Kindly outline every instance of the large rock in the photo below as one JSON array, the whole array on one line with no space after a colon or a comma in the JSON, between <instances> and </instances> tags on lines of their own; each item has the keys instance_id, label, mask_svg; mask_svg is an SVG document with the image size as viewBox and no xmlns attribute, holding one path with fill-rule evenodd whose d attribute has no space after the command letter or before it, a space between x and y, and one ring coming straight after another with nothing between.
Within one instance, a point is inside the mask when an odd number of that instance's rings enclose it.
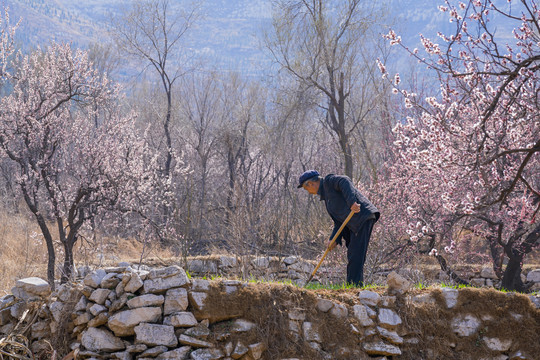
<instances>
[{"instance_id":1,"label":"large rock","mask_svg":"<svg viewBox=\"0 0 540 360\"><path fill-rule=\"evenodd\" d=\"M527 282L529 282L540 283L540 269L535 269L537 270L533 270L528 273L526 278Z\"/></svg>"},{"instance_id":2,"label":"large rock","mask_svg":"<svg viewBox=\"0 0 540 360\"><path fill-rule=\"evenodd\" d=\"M44 297L48 296L51 292L51 288L47 281L37 277L30 277L22 279L16 281L16 287L21 288L29 294Z\"/></svg>"},{"instance_id":3,"label":"large rock","mask_svg":"<svg viewBox=\"0 0 540 360\"><path fill-rule=\"evenodd\" d=\"M305 312L303 309L295 308L288 311L288 318L291 320L304 321L306 316Z\"/></svg>"},{"instance_id":4,"label":"large rock","mask_svg":"<svg viewBox=\"0 0 540 360\"><path fill-rule=\"evenodd\" d=\"M153 269L147 274L147 278L145 279L154 280L160 278L164 278L173 277L177 275L186 272L181 267L174 265L163 268L159 268Z\"/></svg>"},{"instance_id":5,"label":"large rock","mask_svg":"<svg viewBox=\"0 0 540 360\"><path fill-rule=\"evenodd\" d=\"M211 349L198 349L192 352L190 355L192 360L216 360L224 358L224 354L221 350L214 348Z\"/></svg>"},{"instance_id":6,"label":"large rock","mask_svg":"<svg viewBox=\"0 0 540 360\"><path fill-rule=\"evenodd\" d=\"M244 345L241 341L238 341L238 342L235 347L233 353L232 351L231 357L234 359L238 359L240 358L249 351L249 348Z\"/></svg>"},{"instance_id":7,"label":"large rock","mask_svg":"<svg viewBox=\"0 0 540 360\"><path fill-rule=\"evenodd\" d=\"M207 326L202 324L199 324L195 326L187 329L184 333L184 335L186 335L197 338L202 339L206 339L210 334L210 330Z\"/></svg>"},{"instance_id":8,"label":"large rock","mask_svg":"<svg viewBox=\"0 0 540 360\"><path fill-rule=\"evenodd\" d=\"M107 307L104 306L99 304L94 304L89 309L89 311L93 316L97 316L99 314L108 310Z\"/></svg>"},{"instance_id":9,"label":"large rock","mask_svg":"<svg viewBox=\"0 0 540 360\"><path fill-rule=\"evenodd\" d=\"M194 309L199 310L201 311L205 309L205 305L208 294L204 292L201 292L191 291L188 296L190 304L192 305Z\"/></svg>"},{"instance_id":10,"label":"large rock","mask_svg":"<svg viewBox=\"0 0 540 360\"><path fill-rule=\"evenodd\" d=\"M184 346L179 348L163 353L156 357L156 360L185 360L191 350L191 346Z\"/></svg>"},{"instance_id":11,"label":"large rock","mask_svg":"<svg viewBox=\"0 0 540 360\"><path fill-rule=\"evenodd\" d=\"M474 334L478 329L481 324L480 320L474 316L470 314L461 315L453 319L451 323L452 330L458 335L464 337L470 336Z\"/></svg>"},{"instance_id":12,"label":"large rock","mask_svg":"<svg viewBox=\"0 0 540 360\"><path fill-rule=\"evenodd\" d=\"M178 340L181 344L199 348L208 348L212 346L212 343L202 340L198 339L182 334L181 334L178 339Z\"/></svg>"},{"instance_id":13,"label":"large rock","mask_svg":"<svg viewBox=\"0 0 540 360\"><path fill-rule=\"evenodd\" d=\"M306 261L298 261L288 266L288 270L293 270L302 273L310 274L314 271L315 265L310 263Z\"/></svg>"},{"instance_id":14,"label":"large rock","mask_svg":"<svg viewBox=\"0 0 540 360\"><path fill-rule=\"evenodd\" d=\"M338 318L346 318L348 315L348 310L346 306L345 305L336 303L332 308L330 311L330 313L334 316Z\"/></svg>"},{"instance_id":15,"label":"large rock","mask_svg":"<svg viewBox=\"0 0 540 360\"><path fill-rule=\"evenodd\" d=\"M240 332L246 332L251 330L255 328L256 324L250 321L243 319L236 319L230 331L239 333Z\"/></svg>"},{"instance_id":16,"label":"large rock","mask_svg":"<svg viewBox=\"0 0 540 360\"><path fill-rule=\"evenodd\" d=\"M144 285L144 283L138 273L132 271L130 279L127 283L124 288L124 291L130 293L134 293Z\"/></svg>"},{"instance_id":17,"label":"large rock","mask_svg":"<svg viewBox=\"0 0 540 360\"><path fill-rule=\"evenodd\" d=\"M75 306L74 311L76 312L81 311L85 311L87 307L88 301L88 299L83 294Z\"/></svg>"},{"instance_id":18,"label":"large rock","mask_svg":"<svg viewBox=\"0 0 540 360\"><path fill-rule=\"evenodd\" d=\"M411 283L407 279L393 271L387 276L388 293L391 294L401 295L407 292L411 286Z\"/></svg>"},{"instance_id":19,"label":"large rock","mask_svg":"<svg viewBox=\"0 0 540 360\"><path fill-rule=\"evenodd\" d=\"M398 335L397 332L388 330L382 327L377 327L378 332L382 338L387 340L394 344L401 344L404 342L403 338Z\"/></svg>"},{"instance_id":20,"label":"large rock","mask_svg":"<svg viewBox=\"0 0 540 360\"><path fill-rule=\"evenodd\" d=\"M107 299L111 292L111 290L107 289L101 289L101 288L93 291L89 298L89 300L101 305L103 305Z\"/></svg>"},{"instance_id":21,"label":"large rock","mask_svg":"<svg viewBox=\"0 0 540 360\"><path fill-rule=\"evenodd\" d=\"M221 255L219 261L219 267L222 268L232 268L237 266L238 265L238 261L236 257Z\"/></svg>"},{"instance_id":22,"label":"large rock","mask_svg":"<svg viewBox=\"0 0 540 360\"><path fill-rule=\"evenodd\" d=\"M176 288L167 291L165 296L164 307L164 315L168 315L177 312L185 311L189 305L188 294L186 289L182 288Z\"/></svg>"},{"instance_id":23,"label":"large rock","mask_svg":"<svg viewBox=\"0 0 540 360\"><path fill-rule=\"evenodd\" d=\"M62 302L56 301L54 302L53 302L49 305L49 309L53 317L54 321L59 322L63 319L61 318L65 315L63 309L64 309L64 305ZM2 314L7 311L3 311L1 312L0 313L0 325L4 325L6 322L3 321L3 317Z\"/></svg>"},{"instance_id":24,"label":"large rock","mask_svg":"<svg viewBox=\"0 0 540 360\"><path fill-rule=\"evenodd\" d=\"M107 324L109 318L109 314L105 312L102 312L92 319L87 323L88 327L98 327Z\"/></svg>"},{"instance_id":25,"label":"large rock","mask_svg":"<svg viewBox=\"0 0 540 360\"><path fill-rule=\"evenodd\" d=\"M265 344L261 342L253 344L252 344L248 346L249 350L249 354L253 359L257 360L261 359L262 355L266 348Z\"/></svg>"},{"instance_id":26,"label":"large rock","mask_svg":"<svg viewBox=\"0 0 540 360\"><path fill-rule=\"evenodd\" d=\"M287 266L289 266L295 263L299 260L299 258L295 256L290 256L283 259L283 263Z\"/></svg>"},{"instance_id":27,"label":"large rock","mask_svg":"<svg viewBox=\"0 0 540 360\"><path fill-rule=\"evenodd\" d=\"M108 323L108 327L114 332L116 336L129 336L135 334L134 327L141 323L146 322L152 323L158 321L162 313L161 308L157 307L150 307L146 308L139 308L131 310L127 310L119 312L110 317Z\"/></svg>"},{"instance_id":28,"label":"large rock","mask_svg":"<svg viewBox=\"0 0 540 360\"><path fill-rule=\"evenodd\" d=\"M31 329L31 340L47 338L49 337L51 333L50 322L46 321L39 321L32 324Z\"/></svg>"},{"instance_id":29,"label":"large rock","mask_svg":"<svg viewBox=\"0 0 540 360\"><path fill-rule=\"evenodd\" d=\"M125 349L124 343L120 338L116 337L109 331L105 329L91 327L84 331L81 338L81 345L88 350L93 351L103 351L112 352L121 350Z\"/></svg>"},{"instance_id":30,"label":"large rock","mask_svg":"<svg viewBox=\"0 0 540 360\"><path fill-rule=\"evenodd\" d=\"M390 330L392 330L397 326L402 323L402 321L398 314L394 311L390 309L382 308L379 311L379 316L378 314L379 322L380 326L386 328Z\"/></svg>"},{"instance_id":31,"label":"large rock","mask_svg":"<svg viewBox=\"0 0 540 360\"><path fill-rule=\"evenodd\" d=\"M378 305L381 299L380 295L372 291L366 290L359 292L358 297L361 303L368 306L373 306L373 307Z\"/></svg>"},{"instance_id":32,"label":"large rock","mask_svg":"<svg viewBox=\"0 0 540 360\"><path fill-rule=\"evenodd\" d=\"M354 305L353 307L354 315L358 320L360 324L360 325L365 327L373 325L374 323L370 317L369 317L365 306L363 305Z\"/></svg>"},{"instance_id":33,"label":"large rock","mask_svg":"<svg viewBox=\"0 0 540 360\"><path fill-rule=\"evenodd\" d=\"M498 277L492 267L486 267L482 268L480 273L480 277L490 279L494 279L494 280L498 279Z\"/></svg>"},{"instance_id":34,"label":"large rock","mask_svg":"<svg viewBox=\"0 0 540 360\"><path fill-rule=\"evenodd\" d=\"M168 290L172 288L184 287L189 285L190 281L183 269L177 266L174 266L159 270L153 270L148 274L148 278L144 282L144 293L163 293Z\"/></svg>"},{"instance_id":35,"label":"large rock","mask_svg":"<svg viewBox=\"0 0 540 360\"><path fill-rule=\"evenodd\" d=\"M165 325L153 324L146 323L142 323L134 327L136 343L142 343L149 346L161 346L174 347L179 343L175 335L174 327Z\"/></svg>"},{"instance_id":36,"label":"large rock","mask_svg":"<svg viewBox=\"0 0 540 360\"><path fill-rule=\"evenodd\" d=\"M316 330L311 322L305 322L302 324L303 336L304 334L304 339L309 342L315 342L319 343L321 342L321 338L317 330Z\"/></svg>"},{"instance_id":37,"label":"large rock","mask_svg":"<svg viewBox=\"0 0 540 360\"><path fill-rule=\"evenodd\" d=\"M393 345L387 344L381 341L376 342L364 343L363 347L366 352L370 355L374 355L393 356L401 355L401 351L399 347Z\"/></svg>"},{"instance_id":38,"label":"large rock","mask_svg":"<svg viewBox=\"0 0 540 360\"><path fill-rule=\"evenodd\" d=\"M166 317L164 319L163 323L167 325L170 325L174 327L192 327L197 325L197 321L194 315L190 312L179 312Z\"/></svg>"},{"instance_id":39,"label":"large rock","mask_svg":"<svg viewBox=\"0 0 540 360\"><path fill-rule=\"evenodd\" d=\"M109 289L113 289L114 288L119 284L120 280L118 277L118 273L108 273L101 281L100 287Z\"/></svg>"},{"instance_id":40,"label":"large rock","mask_svg":"<svg viewBox=\"0 0 540 360\"><path fill-rule=\"evenodd\" d=\"M100 285L102 280L107 274L105 270L101 269L97 269L86 276L83 281L84 285L89 286L93 288L98 288Z\"/></svg>"},{"instance_id":41,"label":"large rock","mask_svg":"<svg viewBox=\"0 0 540 360\"><path fill-rule=\"evenodd\" d=\"M164 302L164 295L146 294L140 296L134 297L127 301L127 306L131 309L139 308L144 307L161 306Z\"/></svg>"},{"instance_id":42,"label":"large rock","mask_svg":"<svg viewBox=\"0 0 540 360\"><path fill-rule=\"evenodd\" d=\"M204 292L209 291L210 287L210 282L209 280L197 278L198 279L193 279L192 283L191 290L195 292Z\"/></svg>"},{"instance_id":43,"label":"large rock","mask_svg":"<svg viewBox=\"0 0 540 360\"><path fill-rule=\"evenodd\" d=\"M270 258L268 257L257 257L253 259L252 258L251 263L255 268L260 269L268 269L270 262Z\"/></svg>"},{"instance_id":44,"label":"large rock","mask_svg":"<svg viewBox=\"0 0 540 360\"><path fill-rule=\"evenodd\" d=\"M163 345L157 345L159 346L154 346L150 348L149 348L139 355L138 354L138 359L153 358L157 357L159 355L168 351L168 347Z\"/></svg>"},{"instance_id":45,"label":"large rock","mask_svg":"<svg viewBox=\"0 0 540 360\"><path fill-rule=\"evenodd\" d=\"M443 296L445 300L447 308L453 308L457 303L459 292L457 289L451 288L443 288L442 291Z\"/></svg>"},{"instance_id":46,"label":"large rock","mask_svg":"<svg viewBox=\"0 0 540 360\"><path fill-rule=\"evenodd\" d=\"M319 311L324 312L328 312L334 305L334 303L330 300L321 298L317 300L316 307Z\"/></svg>"},{"instance_id":47,"label":"large rock","mask_svg":"<svg viewBox=\"0 0 540 360\"><path fill-rule=\"evenodd\" d=\"M512 340L510 339L504 339L502 340L498 338L484 338L484 341L486 345L489 349L493 351L504 352L509 350L511 345L512 345Z\"/></svg>"}]
</instances>

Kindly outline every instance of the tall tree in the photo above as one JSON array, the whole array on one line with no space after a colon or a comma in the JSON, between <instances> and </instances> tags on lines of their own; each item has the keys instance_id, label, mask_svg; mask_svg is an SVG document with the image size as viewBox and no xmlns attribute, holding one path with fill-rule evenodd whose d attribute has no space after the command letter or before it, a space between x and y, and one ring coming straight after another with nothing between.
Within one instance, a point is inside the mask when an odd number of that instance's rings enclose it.
<instances>
[{"instance_id":1,"label":"tall tree","mask_svg":"<svg viewBox=\"0 0 540 360\"><path fill-rule=\"evenodd\" d=\"M316 106L323 110L321 121L335 138L343 157L345 174L352 178L354 173L354 165L352 149L352 134L361 124L367 114L373 110L376 102L371 98L368 89L356 86L356 82L361 72L367 70L360 67L364 61L374 61L375 57L371 59L362 58L360 54L368 49L369 37L369 29L375 25L375 6L359 0L338 0L334 1L312 0L274 0L273 33L266 37L266 45L281 68L305 86L313 88L316 97L312 100ZM356 92L364 95L356 94L355 101L362 101L353 110L347 100Z\"/></svg>"},{"instance_id":2,"label":"tall tree","mask_svg":"<svg viewBox=\"0 0 540 360\"><path fill-rule=\"evenodd\" d=\"M169 177L174 158L173 141L171 134L171 124L173 113L173 88L178 78L182 75L185 68L180 64L181 56L181 42L196 20L198 15L198 8L195 4L192 8L173 8L168 0L136 0L122 16L114 21L115 32L113 34L121 51L137 58L145 64L145 69L150 67L158 77L165 95L166 105L160 116L162 124L162 135L165 139L165 157L163 165L163 173L165 177Z\"/></svg>"}]
</instances>

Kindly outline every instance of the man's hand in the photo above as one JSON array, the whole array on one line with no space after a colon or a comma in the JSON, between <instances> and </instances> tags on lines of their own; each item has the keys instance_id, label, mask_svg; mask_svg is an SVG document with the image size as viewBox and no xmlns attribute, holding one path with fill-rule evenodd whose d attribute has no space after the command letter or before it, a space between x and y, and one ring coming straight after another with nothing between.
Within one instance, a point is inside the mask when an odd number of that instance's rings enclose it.
<instances>
[{"instance_id":1,"label":"man's hand","mask_svg":"<svg viewBox=\"0 0 540 360\"><path fill-rule=\"evenodd\" d=\"M361 208L361 205L358 203L354 203L355 204L351 205L351 208L349 209L355 213L356 213L360 212Z\"/></svg>"}]
</instances>

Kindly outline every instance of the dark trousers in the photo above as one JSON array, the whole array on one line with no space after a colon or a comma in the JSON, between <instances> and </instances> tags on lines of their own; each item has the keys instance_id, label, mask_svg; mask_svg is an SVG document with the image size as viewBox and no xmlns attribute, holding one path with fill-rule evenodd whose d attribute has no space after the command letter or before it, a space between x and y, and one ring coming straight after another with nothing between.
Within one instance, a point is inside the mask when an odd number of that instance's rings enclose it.
<instances>
[{"instance_id":1,"label":"dark trousers","mask_svg":"<svg viewBox=\"0 0 540 360\"><path fill-rule=\"evenodd\" d=\"M363 286L363 271L369 242L374 223L377 221L373 219L368 219L363 225L357 233L350 232L343 237L346 239L348 266L347 264L347 283L359 287Z\"/></svg>"}]
</instances>

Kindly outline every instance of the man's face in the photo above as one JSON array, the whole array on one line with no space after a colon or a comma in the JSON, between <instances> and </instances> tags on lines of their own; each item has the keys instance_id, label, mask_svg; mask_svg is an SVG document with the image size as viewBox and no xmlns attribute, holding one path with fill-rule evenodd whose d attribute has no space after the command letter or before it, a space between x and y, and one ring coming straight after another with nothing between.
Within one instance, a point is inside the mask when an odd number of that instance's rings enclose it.
<instances>
[{"instance_id":1,"label":"man's face","mask_svg":"<svg viewBox=\"0 0 540 360\"><path fill-rule=\"evenodd\" d=\"M309 181L304 182L302 186L308 193L313 195L317 194L319 185L319 182L315 182L311 181L307 180Z\"/></svg>"}]
</instances>

